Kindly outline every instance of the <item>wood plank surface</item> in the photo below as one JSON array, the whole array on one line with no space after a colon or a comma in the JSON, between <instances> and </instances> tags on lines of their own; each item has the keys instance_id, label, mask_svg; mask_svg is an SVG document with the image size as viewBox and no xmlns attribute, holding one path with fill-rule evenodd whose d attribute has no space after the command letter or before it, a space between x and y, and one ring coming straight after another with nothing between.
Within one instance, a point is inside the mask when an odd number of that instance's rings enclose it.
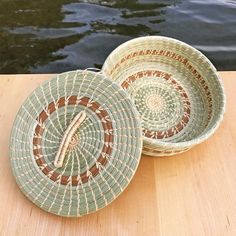
<instances>
[{"instance_id":1,"label":"wood plank surface","mask_svg":"<svg viewBox=\"0 0 236 236\"><path fill-rule=\"evenodd\" d=\"M221 72L220 75L223 80L226 92L227 100L226 114L223 122L218 130L209 140L187 152L173 157L158 158L143 156L136 174L128 188L110 205L98 212L81 218L62 218L43 211L26 199L17 186L11 173L8 150L10 133L14 118L21 104L31 92L43 81L52 77L54 75L0 75L0 82L0 178L0 235L100 235L104 236L129 235L136 235L191 236L212 235L217 236L236 235L236 72Z\"/></svg>"}]
</instances>

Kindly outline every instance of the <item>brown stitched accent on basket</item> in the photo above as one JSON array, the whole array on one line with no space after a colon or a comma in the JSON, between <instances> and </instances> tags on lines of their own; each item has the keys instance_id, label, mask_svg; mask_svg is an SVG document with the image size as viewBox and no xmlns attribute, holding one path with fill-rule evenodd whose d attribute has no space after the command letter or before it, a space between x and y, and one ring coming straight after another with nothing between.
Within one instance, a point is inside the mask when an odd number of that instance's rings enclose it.
<instances>
[{"instance_id":1,"label":"brown stitched accent on basket","mask_svg":"<svg viewBox=\"0 0 236 236\"><path fill-rule=\"evenodd\" d=\"M35 145L41 145L42 141L42 140L43 139L39 138L34 137L33 140L33 145L37 146Z\"/></svg>"},{"instance_id":2,"label":"brown stitched accent on basket","mask_svg":"<svg viewBox=\"0 0 236 236\"><path fill-rule=\"evenodd\" d=\"M42 122L44 122L48 117L48 116L45 111L42 111L39 116L39 120Z\"/></svg>"},{"instance_id":3,"label":"brown stitched accent on basket","mask_svg":"<svg viewBox=\"0 0 236 236\"><path fill-rule=\"evenodd\" d=\"M35 135L36 133L41 136L42 134L44 129L39 125L37 125L35 129Z\"/></svg>"},{"instance_id":4,"label":"brown stitched accent on basket","mask_svg":"<svg viewBox=\"0 0 236 236\"><path fill-rule=\"evenodd\" d=\"M65 106L65 99L66 98L62 97L57 101L58 107L59 108Z\"/></svg>"},{"instance_id":5,"label":"brown stitched accent on basket","mask_svg":"<svg viewBox=\"0 0 236 236\"><path fill-rule=\"evenodd\" d=\"M97 160L97 163L100 163L101 166L105 166L107 162L105 155L109 156L112 152L112 148L109 144L113 142L113 136L112 132L113 128L110 119L109 115L106 111L101 109L99 110L100 106L97 102L91 101L88 97L80 98L78 104L86 106L90 109L96 113L100 120L105 119L105 122L101 122L104 132L104 142L106 142L103 147L102 151ZM41 148L34 148L33 153L34 153L37 165L41 168L43 173L48 176L51 180L60 182L63 185L71 184L71 185L75 186L81 183L85 183L89 180L89 176L88 176L86 171L78 176L70 176L62 175L58 172L48 166L44 159ZM49 104L46 110L50 116L56 109L56 106L61 107L66 104L73 105L77 103L77 96L72 96L65 99L64 97L59 99L56 105L53 101ZM42 136L44 129L39 125L37 125L35 131L35 136L33 139L33 143L36 147L42 143L42 139L40 137ZM96 163L91 167L87 170L91 173L94 178L98 174L100 170ZM39 116L37 120L40 120L42 124L48 117L47 113L44 111L42 111ZM105 133L105 131L110 131L109 133Z\"/></svg>"},{"instance_id":6,"label":"brown stitched accent on basket","mask_svg":"<svg viewBox=\"0 0 236 236\"><path fill-rule=\"evenodd\" d=\"M40 166L42 166L44 163L45 165L45 163L44 159L40 159L42 158L38 159L37 158L36 163ZM37 155L37 154L36 153L36 155Z\"/></svg>"}]
</instances>

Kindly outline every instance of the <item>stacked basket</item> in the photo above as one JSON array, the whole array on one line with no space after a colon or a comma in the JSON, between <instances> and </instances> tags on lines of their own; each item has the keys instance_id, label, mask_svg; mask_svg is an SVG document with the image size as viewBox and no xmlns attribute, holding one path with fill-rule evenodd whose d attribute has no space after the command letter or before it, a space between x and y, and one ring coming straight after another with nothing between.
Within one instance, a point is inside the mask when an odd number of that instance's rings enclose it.
<instances>
[{"instance_id":1,"label":"stacked basket","mask_svg":"<svg viewBox=\"0 0 236 236\"><path fill-rule=\"evenodd\" d=\"M12 131L10 150L12 169L17 182L20 188L29 199L44 210L62 216L82 216L98 210L104 207L114 200L128 185L135 173L140 159L143 145L143 153L152 156L165 156L183 152L202 142L214 133L223 117L225 102L224 90L215 69L208 59L197 50L182 42L165 37L152 36L135 39L127 42L120 46L111 53L105 62L101 73L85 71L75 71L63 73L39 86L26 100L17 114Z\"/></svg>"}]
</instances>

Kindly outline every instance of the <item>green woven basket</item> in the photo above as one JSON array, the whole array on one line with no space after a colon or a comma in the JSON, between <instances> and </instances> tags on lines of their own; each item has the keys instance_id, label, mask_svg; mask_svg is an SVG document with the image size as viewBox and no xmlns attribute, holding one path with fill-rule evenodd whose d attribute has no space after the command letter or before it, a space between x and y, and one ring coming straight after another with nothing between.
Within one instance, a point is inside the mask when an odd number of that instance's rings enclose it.
<instances>
[{"instance_id":1,"label":"green woven basket","mask_svg":"<svg viewBox=\"0 0 236 236\"><path fill-rule=\"evenodd\" d=\"M143 137L144 143L143 153L152 156L159 156L172 155L183 152L204 141L213 134L222 120L225 107L225 97L223 87L216 70L209 60L201 53L197 50L183 42L170 38L158 36L148 36L131 40L121 45L117 48L109 55L104 64L102 70L104 74L115 81L120 85L129 93L142 118Z\"/></svg>"},{"instance_id":2,"label":"green woven basket","mask_svg":"<svg viewBox=\"0 0 236 236\"><path fill-rule=\"evenodd\" d=\"M142 148L142 135L139 115L131 100L123 89L99 73L78 70L61 74L38 87L26 100L17 114L11 134L10 151L12 169L18 185L25 195L34 203L44 210L58 215L71 217L85 215L103 208L115 199L127 186L131 180L137 168L140 159Z\"/></svg>"}]
</instances>

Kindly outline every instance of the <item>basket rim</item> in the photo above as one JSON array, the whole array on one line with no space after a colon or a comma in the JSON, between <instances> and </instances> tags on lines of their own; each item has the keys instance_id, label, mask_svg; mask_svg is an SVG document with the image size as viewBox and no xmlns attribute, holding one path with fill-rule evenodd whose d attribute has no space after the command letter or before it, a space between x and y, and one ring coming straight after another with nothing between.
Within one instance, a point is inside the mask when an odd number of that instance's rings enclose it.
<instances>
[{"instance_id":1,"label":"basket rim","mask_svg":"<svg viewBox=\"0 0 236 236\"><path fill-rule=\"evenodd\" d=\"M108 61L116 54L119 54L119 51L124 48L128 47L135 43L152 40L156 40L158 42L159 40L164 41L168 41L182 46L191 50L195 53L199 55L202 59L205 65L209 67L214 75L216 76L220 91L219 97L220 96L222 97L221 104L221 110L215 122L215 125L209 129L208 130L205 134L201 134L198 136L192 139L187 141L175 142L164 141L156 140L143 136L144 143L153 145L161 145L162 147L175 148L183 148L191 146L194 146L203 142L209 138L211 136L212 136L219 126L223 119L224 114L226 109L226 98L225 91L222 80L220 78L219 74L217 70L210 60L201 52L197 49L182 41L169 37L165 36L154 35L150 36L143 36L129 40L120 45L111 52L106 59L102 67L101 71L105 74L104 72L106 69Z\"/></svg>"}]
</instances>

